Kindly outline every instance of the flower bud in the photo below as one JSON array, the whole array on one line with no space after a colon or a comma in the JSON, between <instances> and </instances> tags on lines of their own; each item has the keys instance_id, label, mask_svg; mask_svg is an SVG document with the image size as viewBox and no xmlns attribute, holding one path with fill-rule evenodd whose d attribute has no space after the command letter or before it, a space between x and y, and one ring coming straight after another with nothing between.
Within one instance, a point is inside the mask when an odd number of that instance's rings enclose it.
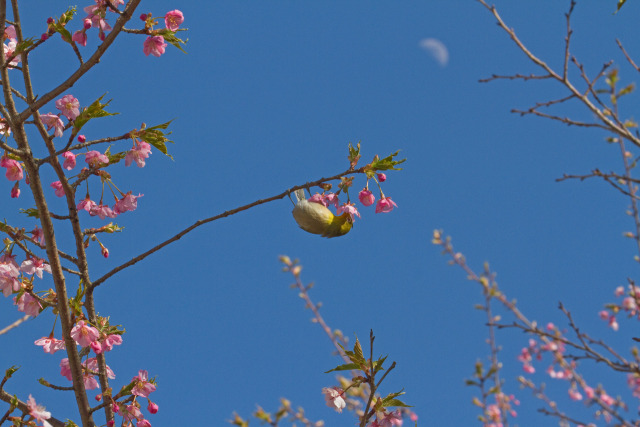
<instances>
[{"instance_id":1,"label":"flower bud","mask_svg":"<svg viewBox=\"0 0 640 427\"><path fill-rule=\"evenodd\" d=\"M375 197L372 192L365 188L365 189L361 190L358 196L361 203L365 206L371 206L375 201Z\"/></svg>"}]
</instances>

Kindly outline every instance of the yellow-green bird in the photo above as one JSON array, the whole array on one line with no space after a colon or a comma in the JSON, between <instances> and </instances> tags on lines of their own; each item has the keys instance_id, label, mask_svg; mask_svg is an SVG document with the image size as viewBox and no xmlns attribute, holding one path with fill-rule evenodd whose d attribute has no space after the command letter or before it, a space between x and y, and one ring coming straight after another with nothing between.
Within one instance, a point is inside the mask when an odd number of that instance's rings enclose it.
<instances>
[{"instance_id":1,"label":"yellow-green bird","mask_svg":"<svg viewBox=\"0 0 640 427\"><path fill-rule=\"evenodd\" d=\"M296 202L292 212L293 216L300 228L310 233L319 235L329 238L345 235L351 230L353 223L351 216L346 212L338 216L334 215L329 209L320 203L307 201L303 188L294 192L296 198Z\"/></svg>"}]
</instances>

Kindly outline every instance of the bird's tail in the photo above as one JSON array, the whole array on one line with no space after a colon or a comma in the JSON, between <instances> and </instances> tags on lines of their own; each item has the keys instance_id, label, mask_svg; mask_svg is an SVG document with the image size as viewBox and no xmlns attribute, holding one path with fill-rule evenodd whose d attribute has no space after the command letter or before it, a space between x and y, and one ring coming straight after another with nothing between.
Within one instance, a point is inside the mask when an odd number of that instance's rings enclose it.
<instances>
[{"instance_id":1,"label":"bird's tail","mask_svg":"<svg viewBox=\"0 0 640 427\"><path fill-rule=\"evenodd\" d=\"M302 200L305 200L306 198L304 191L304 189L299 189L294 192L296 198L296 202L298 202Z\"/></svg>"}]
</instances>

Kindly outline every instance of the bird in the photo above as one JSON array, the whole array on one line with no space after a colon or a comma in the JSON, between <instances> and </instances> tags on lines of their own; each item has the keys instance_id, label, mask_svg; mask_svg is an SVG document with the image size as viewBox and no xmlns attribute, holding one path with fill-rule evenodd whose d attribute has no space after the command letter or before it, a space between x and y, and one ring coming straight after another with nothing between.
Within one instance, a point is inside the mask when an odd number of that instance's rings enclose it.
<instances>
[{"instance_id":1,"label":"bird","mask_svg":"<svg viewBox=\"0 0 640 427\"><path fill-rule=\"evenodd\" d=\"M292 213L295 220L301 229L313 234L317 234L323 237L331 238L345 235L352 229L353 221L350 214L346 212L338 216L334 215L327 207L322 204L307 200L303 189L299 189L294 192L296 200Z\"/></svg>"}]
</instances>

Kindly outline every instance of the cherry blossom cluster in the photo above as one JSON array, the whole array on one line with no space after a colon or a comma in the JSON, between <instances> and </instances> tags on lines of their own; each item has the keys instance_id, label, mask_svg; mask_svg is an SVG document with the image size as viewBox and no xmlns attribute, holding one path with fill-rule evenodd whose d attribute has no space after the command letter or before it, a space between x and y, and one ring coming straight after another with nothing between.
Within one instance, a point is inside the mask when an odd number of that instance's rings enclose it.
<instances>
[{"instance_id":1,"label":"cherry blossom cluster","mask_svg":"<svg viewBox=\"0 0 640 427\"><path fill-rule=\"evenodd\" d=\"M617 315L625 312L628 318L635 318L640 320L640 312L639 308L640 302L640 288L630 281L626 291L623 286L619 286L615 289L614 294L617 297L623 300L619 303L614 303L606 304L605 309L599 312L599 317L603 320L607 322L609 326L616 332L619 328L619 324L615 315Z\"/></svg>"},{"instance_id":2,"label":"cherry blossom cluster","mask_svg":"<svg viewBox=\"0 0 640 427\"><path fill-rule=\"evenodd\" d=\"M336 208L336 214L339 215L346 213L350 215L352 223L357 215L361 219L361 215L355 205L349 200L340 205L339 196L340 192L346 193L348 199L348 189L352 184L352 177L350 178L342 178L340 183L338 192L335 193L326 191L331 188L331 184L321 184L325 189L325 192L312 195L308 200L310 202L318 203L326 207L333 206ZM387 213L397 206L390 198L384 196L380 188L381 197L376 206L375 213ZM371 206L375 201L375 197L368 189L368 178L366 186L359 194L358 197L361 203L366 207ZM383 182L387 179L385 173L377 173L376 183Z\"/></svg>"},{"instance_id":3,"label":"cherry blossom cluster","mask_svg":"<svg viewBox=\"0 0 640 427\"><path fill-rule=\"evenodd\" d=\"M167 45L165 42L165 38L162 34L170 36L178 30L180 25L184 22L184 17L181 11L177 10L174 10L166 13L164 19L166 30L161 31L153 30L153 26L157 24L157 20L150 14L141 14L140 19L145 22L145 30L150 34L145 40L143 44L143 51L146 56L152 55L158 57L165 53L165 49Z\"/></svg>"},{"instance_id":4,"label":"cherry blossom cluster","mask_svg":"<svg viewBox=\"0 0 640 427\"><path fill-rule=\"evenodd\" d=\"M371 423L367 425L370 427L385 427L402 426L403 424L403 410L399 409L394 411L387 411L384 407L380 410L375 412L376 419ZM347 406L346 401L346 391L339 387L335 386L333 387L327 387L322 389L322 392L325 398L326 405L339 413ZM411 411L404 411L408 413L408 417L413 422L417 422L418 416Z\"/></svg>"},{"instance_id":5,"label":"cherry blossom cluster","mask_svg":"<svg viewBox=\"0 0 640 427\"><path fill-rule=\"evenodd\" d=\"M109 185L114 198L114 204L110 205L103 202L103 190L99 202L91 200L88 187L85 198L77 203L76 210L85 210L92 216L96 216L101 219L114 218L123 213L137 209L137 201L143 194L133 195L131 191L124 193L112 182L111 175L101 170L110 165L111 160L106 154L95 150L75 154L69 150L62 153L64 159L62 167L71 172L76 166L78 156L84 156L87 167L81 169L76 178L84 180L91 175L99 176L102 183ZM62 137L65 130L73 127L81 113L87 112L87 107L81 109L80 102L72 95L68 94L55 101L55 106L60 112L56 114L51 113L39 115L41 120L48 130L54 129L53 138ZM16 198L20 196L19 183L25 176L21 162L6 153L0 159L0 166L6 169L5 177L10 181L16 181L11 190L11 197ZM124 157L126 168L134 163L141 168L146 165L146 160L152 153L150 144L133 136L133 144ZM65 190L61 181L55 181L50 184L56 196L65 197ZM80 144L86 143L86 136L79 135L77 139ZM100 243L104 257L108 256L108 250ZM63 123L62 116L68 120L67 125ZM44 241L40 241L41 246ZM26 178L28 184L28 176Z\"/></svg>"},{"instance_id":6,"label":"cherry blossom cluster","mask_svg":"<svg viewBox=\"0 0 640 427\"><path fill-rule=\"evenodd\" d=\"M578 377L576 373L577 364L574 360L569 361L565 356L566 350L565 339L557 327L552 323L547 323L546 330L554 339L547 340L542 344L531 338L527 347L523 348L517 359L523 363L523 369L527 374L532 374L536 371L533 365L534 360L541 361L544 353L551 353L553 362L546 368L546 373L550 378L569 381L568 394L571 400L580 401L586 398L586 404L590 404L595 401L599 401L603 407L603 414L608 423L611 418L611 411L619 407L624 407L624 403L617 399L612 397L600 386L594 388L588 385L582 377ZM628 377L628 383L631 389L638 392L640 398L640 384L632 373Z\"/></svg>"},{"instance_id":7,"label":"cherry blossom cluster","mask_svg":"<svg viewBox=\"0 0 640 427\"><path fill-rule=\"evenodd\" d=\"M96 328L83 319L78 320L71 331L71 337L77 345L89 351L85 352L86 358L82 363L84 385L86 390L98 389L99 385L96 375L98 371L98 362L96 357L89 357L89 353L92 352L98 355L112 350L114 346L123 344L122 331L109 325L108 319L98 317L98 324ZM136 420L138 426L152 426L143 416L137 398L144 398L148 400L147 409L152 415L158 412L158 405L149 399L149 395L156 390L155 380L149 380L147 371L141 369L137 376L133 377L130 386L130 394L134 396L133 401L128 404L120 403L110 396L114 412L122 416L125 422ZM49 337L43 337L35 341L35 345L42 346L45 353L53 354L58 351L66 348L64 341L54 338L52 333ZM63 358L60 363L61 375L71 381L72 375L68 358ZM104 365L108 379L116 379L115 374L108 365ZM95 400L101 400L104 396L98 395Z\"/></svg>"},{"instance_id":8,"label":"cherry blossom cluster","mask_svg":"<svg viewBox=\"0 0 640 427\"><path fill-rule=\"evenodd\" d=\"M15 51L18 43L15 28L13 25L10 25L5 28L3 37L4 49L5 61L9 61L9 66L14 67L18 65L21 61L20 55L15 55ZM4 134L4 131L0 130L0 134Z\"/></svg>"},{"instance_id":9,"label":"cherry blossom cluster","mask_svg":"<svg viewBox=\"0 0 640 427\"><path fill-rule=\"evenodd\" d=\"M33 282L35 277L43 279L43 272L51 273L51 268L44 260L34 257L27 258L19 266L15 260L15 256L5 252L0 258L0 290L5 297L15 294L13 301L19 311L34 317L38 315L43 308L41 303L41 299L33 292Z\"/></svg>"},{"instance_id":10,"label":"cherry blossom cluster","mask_svg":"<svg viewBox=\"0 0 640 427\"><path fill-rule=\"evenodd\" d=\"M496 403L488 404L484 410L483 427L503 427L503 413L507 413L512 417L517 417L517 412L513 409L513 405L518 406L521 402L512 395L507 395L501 392L499 392L494 394Z\"/></svg>"},{"instance_id":11,"label":"cherry blossom cluster","mask_svg":"<svg viewBox=\"0 0 640 427\"><path fill-rule=\"evenodd\" d=\"M29 398L27 402L27 406L29 410L29 415L37 422L42 423L42 427L53 427L47 420L51 418L51 413L47 411L45 407L41 405L38 405L32 395L29 395Z\"/></svg>"},{"instance_id":12,"label":"cherry blossom cluster","mask_svg":"<svg viewBox=\"0 0 640 427\"><path fill-rule=\"evenodd\" d=\"M175 33L184 21L184 17L181 11L173 10L165 14L164 18L165 28L160 30L154 30L153 27L158 23L156 18L152 17L151 13L143 14L139 17L145 24L145 29L137 32L149 35L143 43L143 52L146 56L150 54L157 57L165 53L166 46L165 39L169 38L171 42L177 45L185 42L175 37ZM94 4L84 7L83 10L86 14L82 21L82 28L74 32L70 41L84 47L88 40L87 31L93 28L97 28L99 41L104 41L107 33L111 31L112 27L107 21L109 12L116 13L119 6L124 4L124 0L94 0ZM57 21L50 17L47 21L48 27L47 32L41 35L41 40L45 41L59 30L56 26L64 28L71 15ZM13 44L5 45L5 54L9 53L8 58L12 56L16 44L14 31ZM14 58L11 63L14 67L19 62L19 58Z\"/></svg>"},{"instance_id":13,"label":"cherry blossom cluster","mask_svg":"<svg viewBox=\"0 0 640 427\"><path fill-rule=\"evenodd\" d=\"M391 198L385 196L379 184L380 183L386 181L387 177L384 173L376 174L377 179L373 178L378 185L380 192L380 198L376 204L375 213L387 213L393 210L393 208L398 206L394 203ZM366 185L364 189L360 191L358 196L361 203L365 206L371 206L375 201L375 197L368 187L369 183L368 179Z\"/></svg>"}]
</instances>

